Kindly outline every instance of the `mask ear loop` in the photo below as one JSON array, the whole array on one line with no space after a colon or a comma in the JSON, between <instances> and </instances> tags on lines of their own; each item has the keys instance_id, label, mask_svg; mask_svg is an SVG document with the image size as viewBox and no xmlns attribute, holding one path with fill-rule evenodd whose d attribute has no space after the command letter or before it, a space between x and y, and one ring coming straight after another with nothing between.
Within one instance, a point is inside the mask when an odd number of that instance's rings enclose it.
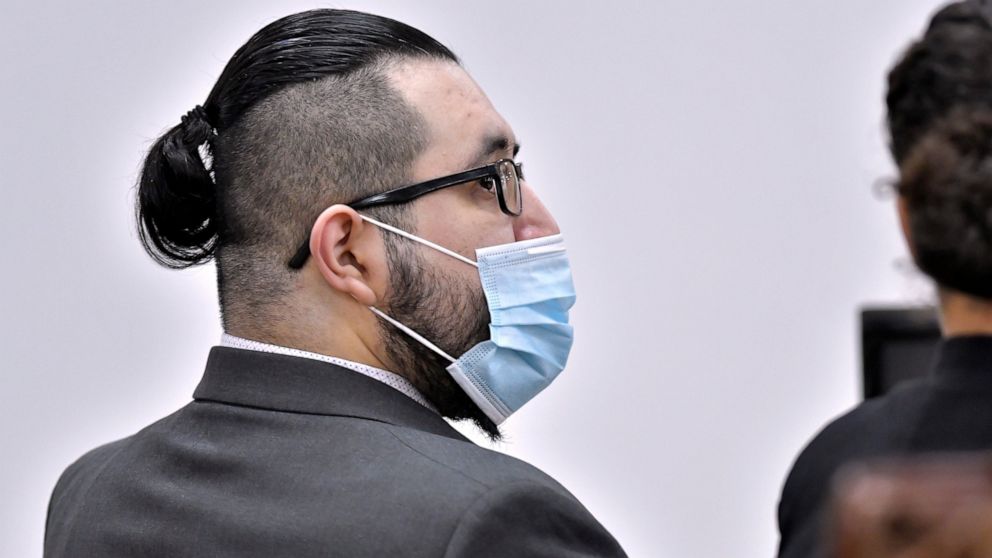
<instances>
[{"instance_id":1,"label":"mask ear loop","mask_svg":"<svg viewBox=\"0 0 992 558\"><path fill-rule=\"evenodd\" d=\"M478 267L477 263L455 252L402 230L369 217L359 214L361 218L381 228L437 250L474 267ZM418 333L374 307L367 307L375 314L385 320L445 359L454 364L457 360Z\"/></svg>"},{"instance_id":2,"label":"mask ear loop","mask_svg":"<svg viewBox=\"0 0 992 558\"><path fill-rule=\"evenodd\" d=\"M365 215L359 214L361 218L381 228L432 248L461 261L477 268L478 264L474 261L465 257L460 254L429 241L397 228L378 221Z\"/></svg>"},{"instance_id":3,"label":"mask ear loop","mask_svg":"<svg viewBox=\"0 0 992 558\"><path fill-rule=\"evenodd\" d=\"M456 359L447 354L447 353L425 338L411 329L374 307L369 306L369 309L378 316L382 318L416 340L442 357L453 363L456 362Z\"/></svg>"}]
</instances>

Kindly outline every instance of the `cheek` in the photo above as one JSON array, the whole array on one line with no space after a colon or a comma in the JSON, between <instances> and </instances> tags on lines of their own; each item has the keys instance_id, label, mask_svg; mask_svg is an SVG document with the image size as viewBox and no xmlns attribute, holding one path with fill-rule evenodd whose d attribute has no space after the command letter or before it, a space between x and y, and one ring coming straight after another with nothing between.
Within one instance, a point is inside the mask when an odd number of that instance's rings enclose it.
<instances>
[{"instance_id":1,"label":"cheek","mask_svg":"<svg viewBox=\"0 0 992 558\"><path fill-rule=\"evenodd\" d=\"M483 248L511 243L515 241L514 223L513 218L501 213L495 213L489 212L484 218L480 220L480 226L476 228L473 240L475 248ZM474 258L474 250L473 248L473 260Z\"/></svg>"},{"instance_id":2,"label":"cheek","mask_svg":"<svg viewBox=\"0 0 992 558\"><path fill-rule=\"evenodd\" d=\"M515 242L513 220L508 216L500 212L494 200L488 204L482 204L468 192L454 189L448 191L438 192L435 198L417 208L420 212L418 216L418 229L421 236L470 259L475 260L476 249ZM450 257L439 254L456 265L474 269ZM426 202L429 196L422 199Z\"/></svg>"},{"instance_id":3,"label":"cheek","mask_svg":"<svg viewBox=\"0 0 992 558\"><path fill-rule=\"evenodd\" d=\"M507 226L505 229L493 230L483 236L478 237L475 241L474 247L470 250L472 259L476 260L475 251L476 248L485 248L512 243L515 241L514 233L511 227Z\"/></svg>"},{"instance_id":4,"label":"cheek","mask_svg":"<svg viewBox=\"0 0 992 558\"><path fill-rule=\"evenodd\" d=\"M436 279L443 283L442 290L448 296L458 296L461 303L460 298L466 289L471 292L482 292L482 286L480 276L477 268L440 253L430 254L425 262L435 274ZM474 251L471 255L474 260Z\"/></svg>"},{"instance_id":5,"label":"cheek","mask_svg":"<svg viewBox=\"0 0 992 558\"><path fill-rule=\"evenodd\" d=\"M501 216L494 219L491 215L483 214L472 220L459 221L457 225L453 225L449 235L452 240L452 246L447 246L472 260L476 260L476 249L511 243L515 241L515 237L511 219ZM454 262L465 267L471 267L456 261Z\"/></svg>"}]
</instances>

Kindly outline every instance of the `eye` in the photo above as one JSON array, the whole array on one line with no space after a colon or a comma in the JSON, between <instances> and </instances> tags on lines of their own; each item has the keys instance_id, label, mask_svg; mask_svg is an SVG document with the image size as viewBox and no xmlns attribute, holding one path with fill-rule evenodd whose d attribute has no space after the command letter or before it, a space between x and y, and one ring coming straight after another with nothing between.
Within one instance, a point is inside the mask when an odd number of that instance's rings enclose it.
<instances>
[{"instance_id":1,"label":"eye","mask_svg":"<svg viewBox=\"0 0 992 558\"><path fill-rule=\"evenodd\" d=\"M479 183L482 188L486 190L491 194L495 194L496 188L496 183L494 177L485 177L487 178L480 179Z\"/></svg>"}]
</instances>

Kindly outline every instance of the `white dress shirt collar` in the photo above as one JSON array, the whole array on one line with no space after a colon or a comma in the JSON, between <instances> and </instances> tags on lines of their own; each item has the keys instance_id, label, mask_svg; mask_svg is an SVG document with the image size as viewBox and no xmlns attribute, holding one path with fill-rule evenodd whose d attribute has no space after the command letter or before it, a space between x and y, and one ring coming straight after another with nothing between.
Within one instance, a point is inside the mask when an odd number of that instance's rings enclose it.
<instances>
[{"instance_id":1,"label":"white dress shirt collar","mask_svg":"<svg viewBox=\"0 0 992 558\"><path fill-rule=\"evenodd\" d=\"M298 349L250 340L224 333L220 341L221 346L285 355L316 360L332 364L349 369L381 382L401 392L423 406L436 413L436 408L406 379L394 373L364 364Z\"/></svg>"}]
</instances>

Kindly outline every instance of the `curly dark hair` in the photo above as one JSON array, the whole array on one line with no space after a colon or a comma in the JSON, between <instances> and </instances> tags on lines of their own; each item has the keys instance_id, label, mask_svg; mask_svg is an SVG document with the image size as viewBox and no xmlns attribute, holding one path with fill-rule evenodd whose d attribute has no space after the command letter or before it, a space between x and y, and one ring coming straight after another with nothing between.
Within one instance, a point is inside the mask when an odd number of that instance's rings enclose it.
<instances>
[{"instance_id":1,"label":"curly dark hair","mask_svg":"<svg viewBox=\"0 0 992 558\"><path fill-rule=\"evenodd\" d=\"M918 266L941 286L992 300L992 11L986 3L972 0L948 5L936 13L923 37L913 44L889 74L887 101L892 153L900 168L898 191L908 210L908 228L914 258Z\"/></svg>"}]
</instances>

